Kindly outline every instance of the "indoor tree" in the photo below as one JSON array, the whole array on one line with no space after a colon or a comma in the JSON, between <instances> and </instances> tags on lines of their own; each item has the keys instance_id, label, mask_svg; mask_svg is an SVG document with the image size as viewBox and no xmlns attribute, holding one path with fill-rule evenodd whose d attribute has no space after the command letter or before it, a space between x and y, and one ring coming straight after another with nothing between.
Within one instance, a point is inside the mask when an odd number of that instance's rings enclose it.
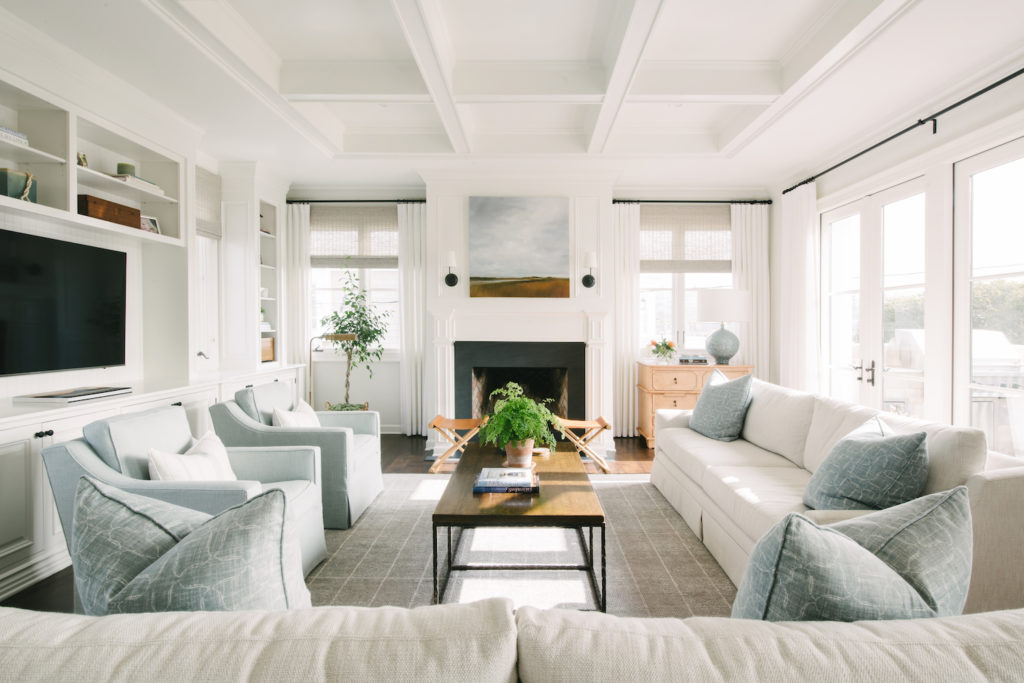
<instances>
[{"instance_id":1,"label":"indoor tree","mask_svg":"<svg viewBox=\"0 0 1024 683\"><path fill-rule=\"evenodd\" d=\"M342 280L343 297L341 313L336 311L321 319L321 324L326 327L326 332L334 334L354 334L356 339L343 341L333 341L336 347L346 354L346 367L344 404L350 405L350 382L352 368L365 367L372 379L373 373L373 363L380 360L383 350L382 341L387 331L388 311L378 311L368 302L366 290L361 287L358 277L353 270L345 270Z\"/></svg>"}]
</instances>

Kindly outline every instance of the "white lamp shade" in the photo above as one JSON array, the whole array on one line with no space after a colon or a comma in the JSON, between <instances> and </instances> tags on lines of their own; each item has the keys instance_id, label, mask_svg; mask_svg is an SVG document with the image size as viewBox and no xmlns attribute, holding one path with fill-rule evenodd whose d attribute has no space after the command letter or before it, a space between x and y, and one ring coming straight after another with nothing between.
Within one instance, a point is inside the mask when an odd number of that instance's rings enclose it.
<instances>
[{"instance_id":1,"label":"white lamp shade","mask_svg":"<svg viewBox=\"0 0 1024 683\"><path fill-rule=\"evenodd\" d=\"M703 289L698 291L697 304L697 317L700 322L744 322L749 320L750 314L750 299L748 291L735 289Z\"/></svg>"}]
</instances>

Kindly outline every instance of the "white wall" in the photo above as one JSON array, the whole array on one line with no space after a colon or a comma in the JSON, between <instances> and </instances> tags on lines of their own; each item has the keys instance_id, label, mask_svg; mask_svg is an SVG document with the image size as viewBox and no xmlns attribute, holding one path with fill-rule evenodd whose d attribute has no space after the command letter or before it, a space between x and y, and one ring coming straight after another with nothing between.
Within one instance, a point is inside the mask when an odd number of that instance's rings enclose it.
<instances>
[{"instance_id":1,"label":"white wall","mask_svg":"<svg viewBox=\"0 0 1024 683\"><path fill-rule=\"evenodd\" d=\"M399 363L397 358L386 355L381 362L374 364L372 380L366 369L360 368L352 371L350 398L353 403L369 402L369 409L380 413L382 433L401 433L401 425L399 399ZM325 400L334 403L344 401L345 369L346 365L343 354L327 351L320 354L313 364L314 399L310 404L317 410L323 410Z\"/></svg>"}]
</instances>

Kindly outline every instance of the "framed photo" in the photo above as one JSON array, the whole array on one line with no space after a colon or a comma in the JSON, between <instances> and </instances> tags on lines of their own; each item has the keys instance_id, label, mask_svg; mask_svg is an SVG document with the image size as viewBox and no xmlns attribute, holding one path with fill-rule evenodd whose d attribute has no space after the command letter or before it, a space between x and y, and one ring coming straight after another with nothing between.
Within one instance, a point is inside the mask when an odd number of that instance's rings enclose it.
<instances>
[{"instance_id":1,"label":"framed photo","mask_svg":"<svg viewBox=\"0 0 1024 683\"><path fill-rule=\"evenodd\" d=\"M141 218L141 229L145 231L157 234L161 234L157 217L145 216L144 214Z\"/></svg>"}]
</instances>

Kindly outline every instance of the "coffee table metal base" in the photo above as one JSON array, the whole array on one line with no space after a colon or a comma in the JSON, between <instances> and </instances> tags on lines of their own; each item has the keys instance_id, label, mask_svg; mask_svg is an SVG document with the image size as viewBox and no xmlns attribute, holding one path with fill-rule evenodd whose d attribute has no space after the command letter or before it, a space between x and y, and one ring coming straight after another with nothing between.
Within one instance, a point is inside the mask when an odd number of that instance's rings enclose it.
<instances>
[{"instance_id":1,"label":"coffee table metal base","mask_svg":"<svg viewBox=\"0 0 1024 683\"><path fill-rule=\"evenodd\" d=\"M454 564L462 538L464 529L474 529L493 525L468 525L444 524L434 522L433 527L432 558L433 562L433 604L439 604L443 601L452 572L459 571L558 570L565 571L584 571L588 574L598 611L606 612L607 602L606 538L604 524L563 526L555 528L575 529L584 559L584 564L484 564L464 563ZM447 535L447 546L446 563L439 575L438 556L438 531L440 527L445 528ZM596 574L594 550L594 528L600 528L600 559L601 569L600 588ZM458 529L454 548L452 542L452 529ZM535 528L547 528L555 525L544 524ZM588 529L588 534L584 535L584 529ZM514 528L524 528L521 524Z\"/></svg>"}]
</instances>

